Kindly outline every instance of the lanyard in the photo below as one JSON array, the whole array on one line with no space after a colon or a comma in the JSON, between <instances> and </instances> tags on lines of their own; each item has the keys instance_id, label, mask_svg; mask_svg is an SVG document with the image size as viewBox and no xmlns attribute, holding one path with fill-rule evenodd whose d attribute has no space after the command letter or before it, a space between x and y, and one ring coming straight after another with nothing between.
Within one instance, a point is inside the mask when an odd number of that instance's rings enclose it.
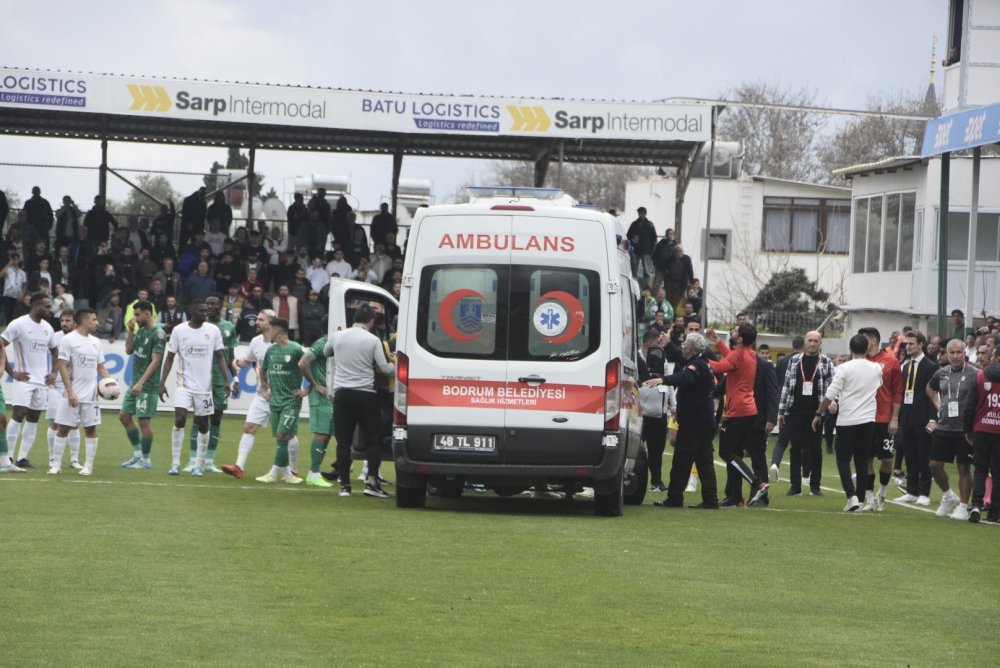
<instances>
[{"instance_id":1,"label":"lanyard","mask_svg":"<svg viewBox=\"0 0 1000 668\"><path fill-rule=\"evenodd\" d=\"M956 372L953 369L946 384L947 394L947 398L950 402L951 397L952 389L951 379L955 377ZM960 386L964 379L964 372L965 366L964 363L962 369L958 373L958 390L960 393Z\"/></svg>"},{"instance_id":2,"label":"lanyard","mask_svg":"<svg viewBox=\"0 0 1000 668\"><path fill-rule=\"evenodd\" d=\"M914 360L910 360L909 365L909 372L907 380L907 385L906 390L909 392L913 392L915 387L916 374L917 370L917 362Z\"/></svg>"},{"instance_id":3,"label":"lanyard","mask_svg":"<svg viewBox=\"0 0 1000 668\"><path fill-rule=\"evenodd\" d=\"M817 355L816 365L813 370L812 375L809 381L811 383L814 381L820 365L820 360ZM800 372L801 378L804 384L806 382L804 372L804 366L803 362L806 356L804 354L799 363L800 365Z\"/></svg>"}]
</instances>

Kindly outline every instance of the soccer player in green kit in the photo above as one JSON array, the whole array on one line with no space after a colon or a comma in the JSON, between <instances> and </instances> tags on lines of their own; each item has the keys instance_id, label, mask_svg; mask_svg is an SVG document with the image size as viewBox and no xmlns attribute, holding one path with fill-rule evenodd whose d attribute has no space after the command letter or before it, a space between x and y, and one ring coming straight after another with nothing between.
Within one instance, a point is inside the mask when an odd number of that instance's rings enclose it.
<instances>
[{"instance_id":1,"label":"soccer player in green kit","mask_svg":"<svg viewBox=\"0 0 1000 668\"><path fill-rule=\"evenodd\" d=\"M133 318L127 324L126 353L133 358L132 383L125 393L119 419L133 448L133 456L121 465L125 469L151 469L150 454L154 435L150 419L156 416L161 363L168 338L164 329L155 322L152 303L141 300L133 305ZM137 428L134 418L139 418Z\"/></svg>"},{"instance_id":2,"label":"soccer player in green kit","mask_svg":"<svg viewBox=\"0 0 1000 668\"><path fill-rule=\"evenodd\" d=\"M306 478L306 485L324 488L334 487L322 477L320 471L332 430L333 409L332 402L326 383L326 358L322 351L328 338L324 335L307 350L299 362L299 369L311 386L309 397L310 428L313 433L310 471ZM328 326L328 316L322 316L322 331L326 331Z\"/></svg>"},{"instance_id":3,"label":"soccer player in green kit","mask_svg":"<svg viewBox=\"0 0 1000 668\"><path fill-rule=\"evenodd\" d=\"M288 441L297 434L302 398L308 395L310 389L302 389L303 375L299 368L299 363L306 351L297 343L290 341L288 335L288 320L273 317L270 322L273 338L260 367L259 392L269 403L271 410L271 430L277 441L274 464L269 472L255 479L260 483L275 483L282 475L285 482L292 484L302 483L303 479L293 474L289 466Z\"/></svg>"},{"instance_id":4,"label":"soccer player in green kit","mask_svg":"<svg viewBox=\"0 0 1000 668\"><path fill-rule=\"evenodd\" d=\"M214 365L212 371L212 394L215 410L210 419L209 439L204 472L221 473L223 471L215 465L215 455L220 439L221 422L224 412L228 407L227 381ZM207 321L219 328L223 342L223 354L227 367L231 367L238 341L235 325L227 319L221 319L222 299L221 293L213 292L205 300L207 311ZM185 471L194 466L197 447L197 425L193 424L189 439L189 464Z\"/></svg>"}]
</instances>

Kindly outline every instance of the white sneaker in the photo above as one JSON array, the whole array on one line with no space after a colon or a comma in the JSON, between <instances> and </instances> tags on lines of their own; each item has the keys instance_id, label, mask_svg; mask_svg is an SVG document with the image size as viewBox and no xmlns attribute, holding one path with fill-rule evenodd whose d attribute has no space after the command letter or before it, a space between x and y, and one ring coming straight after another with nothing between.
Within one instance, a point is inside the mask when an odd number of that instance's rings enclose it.
<instances>
[{"instance_id":1,"label":"white sneaker","mask_svg":"<svg viewBox=\"0 0 1000 668\"><path fill-rule=\"evenodd\" d=\"M930 498L925 495L920 495L917 499L915 503L919 506L929 507L931 505Z\"/></svg>"},{"instance_id":2,"label":"white sneaker","mask_svg":"<svg viewBox=\"0 0 1000 668\"><path fill-rule=\"evenodd\" d=\"M950 490L942 498L935 515L942 518L950 515L960 503L959 497Z\"/></svg>"},{"instance_id":3,"label":"white sneaker","mask_svg":"<svg viewBox=\"0 0 1000 668\"><path fill-rule=\"evenodd\" d=\"M864 504L860 510L862 512L872 512L874 509L874 498L866 496L866 499Z\"/></svg>"},{"instance_id":4,"label":"white sneaker","mask_svg":"<svg viewBox=\"0 0 1000 668\"><path fill-rule=\"evenodd\" d=\"M26 469L19 467L14 463L4 466L0 466L0 473L27 473Z\"/></svg>"},{"instance_id":5,"label":"white sneaker","mask_svg":"<svg viewBox=\"0 0 1000 668\"><path fill-rule=\"evenodd\" d=\"M697 490L698 480L697 476L690 476L688 484L686 488L685 487L685 492L696 492Z\"/></svg>"},{"instance_id":6,"label":"white sneaker","mask_svg":"<svg viewBox=\"0 0 1000 668\"><path fill-rule=\"evenodd\" d=\"M852 496L847 502L844 508L844 512L853 512L858 510L861 506L857 496Z\"/></svg>"},{"instance_id":7,"label":"white sneaker","mask_svg":"<svg viewBox=\"0 0 1000 668\"><path fill-rule=\"evenodd\" d=\"M71 468L75 470L80 470L84 467L83 466L78 460L72 460L70 464Z\"/></svg>"},{"instance_id":8,"label":"white sneaker","mask_svg":"<svg viewBox=\"0 0 1000 668\"><path fill-rule=\"evenodd\" d=\"M964 521L967 521L969 517L968 506L965 504L959 503L953 512L948 516L952 519Z\"/></svg>"},{"instance_id":9,"label":"white sneaker","mask_svg":"<svg viewBox=\"0 0 1000 668\"><path fill-rule=\"evenodd\" d=\"M48 469L47 474L50 475L58 475L60 472L61 468L55 465L53 465Z\"/></svg>"},{"instance_id":10,"label":"white sneaker","mask_svg":"<svg viewBox=\"0 0 1000 668\"><path fill-rule=\"evenodd\" d=\"M594 491L592 487L584 487L582 491L577 494L577 496L585 498L594 498Z\"/></svg>"},{"instance_id":11,"label":"white sneaker","mask_svg":"<svg viewBox=\"0 0 1000 668\"><path fill-rule=\"evenodd\" d=\"M875 512L884 512L885 508L886 497L883 495L877 495L875 498Z\"/></svg>"},{"instance_id":12,"label":"white sneaker","mask_svg":"<svg viewBox=\"0 0 1000 668\"><path fill-rule=\"evenodd\" d=\"M779 478L779 468L777 464L771 464L769 471L769 483L774 484L778 482Z\"/></svg>"},{"instance_id":13,"label":"white sneaker","mask_svg":"<svg viewBox=\"0 0 1000 668\"><path fill-rule=\"evenodd\" d=\"M93 472L91 467L84 465L79 471L79 475L84 476L92 476Z\"/></svg>"},{"instance_id":14,"label":"white sneaker","mask_svg":"<svg viewBox=\"0 0 1000 668\"><path fill-rule=\"evenodd\" d=\"M920 497L907 493L902 496L895 499L896 502L903 503L912 503L916 501Z\"/></svg>"}]
</instances>

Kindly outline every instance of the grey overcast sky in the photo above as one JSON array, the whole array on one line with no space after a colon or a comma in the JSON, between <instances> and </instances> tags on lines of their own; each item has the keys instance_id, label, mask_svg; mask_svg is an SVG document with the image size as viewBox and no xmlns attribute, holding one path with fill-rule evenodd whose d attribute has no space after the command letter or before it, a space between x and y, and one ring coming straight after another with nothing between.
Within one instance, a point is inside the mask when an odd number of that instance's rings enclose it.
<instances>
[{"instance_id":1,"label":"grey overcast sky","mask_svg":"<svg viewBox=\"0 0 1000 668\"><path fill-rule=\"evenodd\" d=\"M819 104L862 109L870 95L923 89L928 81L932 38L945 39L948 0L727 0L509 1L501 3L379 0L358 1L168 0L81 2L77 0L0 0L0 63L11 67L321 86L417 93L468 94L646 101L672 97L717 97L724 88L752 79L815 91ZM257 167L281 195L290 189L290 177L319 173L351 176L353 193L363 209L373 208L388 194L392 160L381 156L260 152ZM112 143L108 159L112 167L201 172L225 157L225 150ZM96 174L73 170L14 168L0 163L0 187L16 190L23 199L37 182L53 204L67 192L85 206L97 190ZM97 142L0 137L0 162L96 165L101 159ZM407 157L402 177L432 179L437 202L449 201L458 186L486 174L487 162ZM173 176L170 181L184 195L199 185L196 177ZM123 199L124 185L109 181L110 197Z\"/></svg>"}]
</instances>

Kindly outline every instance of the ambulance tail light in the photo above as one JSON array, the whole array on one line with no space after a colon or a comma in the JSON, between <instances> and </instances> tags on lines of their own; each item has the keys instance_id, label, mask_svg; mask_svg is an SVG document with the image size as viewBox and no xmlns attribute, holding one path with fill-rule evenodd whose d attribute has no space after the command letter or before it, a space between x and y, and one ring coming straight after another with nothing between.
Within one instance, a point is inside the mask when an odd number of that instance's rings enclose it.
<instances>
[{"instance_id":1,"label":"ambulance tail light","mask_svg":"<svg viewBox=\"0 0 1000 668\"><path fill-rule=\"evenodd\" d=\"M519 205L505 204L503 205L495 205L491 207L491 210L506 211L535 211L534 207L525 205Z\"/></svg>"},{"instance_id":2,"label":"ambulance tail light","mask_svg":"<svg viewBox=\"0 0 1000 668\"><path fill-rule=\"evenodd\" d=\"M617 358L607 363L605 377L605 400L604 404L605 432L615 432L619 431L621 404L621 389L620 385L621 375L621 361Z\"/></svg>"},{"instance_id":3,"label":"ambulance tail light","mask_svg":"<svg viewBox=\"0 0 1000 668\"><path fill-rule=\"evenodd\" d=\"M408 375L408 358L405 353L396 352L396 387L394 396L393 417L393 422L394 426L407 426L407 419L408 385L409 380Z\"/></svg>"}]
</instances>

